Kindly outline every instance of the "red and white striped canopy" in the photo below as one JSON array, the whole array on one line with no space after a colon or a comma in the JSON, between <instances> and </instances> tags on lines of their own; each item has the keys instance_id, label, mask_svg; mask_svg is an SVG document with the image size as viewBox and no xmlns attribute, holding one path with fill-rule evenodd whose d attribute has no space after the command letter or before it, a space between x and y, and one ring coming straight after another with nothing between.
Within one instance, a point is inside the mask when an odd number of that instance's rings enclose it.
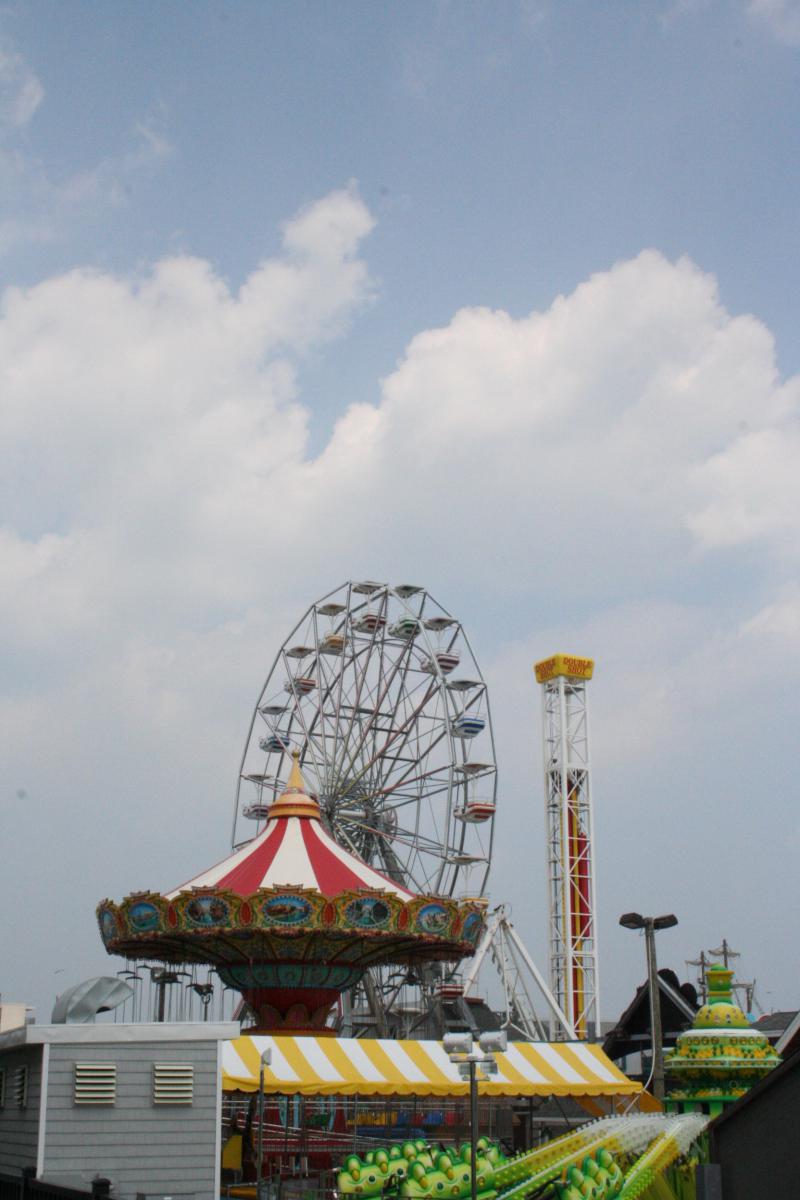
<instances>
[{"instance_id":1,"label":"red and white striped canopy","mask_svg":"<svg viewBox=\"0 0 800 1200\"><path fill-rule=\"evenodd\" d=\"M270 809L266 827L260 835L219 863L165 895L172 900L181 892L196 888L228 889L240 895L248 895L260 889L291 886L315 889L329 897L350 890L368 889L389 892L404 900L411 898L413 894L342 848L323 830L318 803L307 795L296 755L286 790Z\"/></svg>"}]
</instances>

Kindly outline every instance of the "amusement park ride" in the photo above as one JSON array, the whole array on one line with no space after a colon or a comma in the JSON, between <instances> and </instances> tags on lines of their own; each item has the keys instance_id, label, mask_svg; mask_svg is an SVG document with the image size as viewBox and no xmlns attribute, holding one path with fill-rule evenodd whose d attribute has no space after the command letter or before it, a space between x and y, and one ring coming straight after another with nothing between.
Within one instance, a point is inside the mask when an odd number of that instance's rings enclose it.
<instances>
[{"instance_id":1,"label":"amusement park ride","mask_svg":"<svg viewBox=\"0 0 800 1200\"><path fill-rule=\"evenodd\" d=\"M193 1000L205 1015L213 995L212 973L242 998L237 1013L259 1025L296 1021L302 1000L306 1027L359 1036L442 1036L448 1028L470 1027L479 969L490 960L498 971L506 1023L527 1037L587 1038L597 1024L597 975L585 680L591 677L591 661L560 656L536 667L543 694L550 915L550 985L521 941L503 904L489 912L486 888L491 861L497 794L495 750L487 688L462 625L420 586L349 581L309 606L275 656L251 714L237 781L229 858L170 893L134 895L119 905L101 905L101 928L108 950L150 963L162 1017L170 985L186 983L182 1013ZM415 911L436 905L443 936L415 928ZM311 939L302 954L281 930ZM464 980L458 973L459 959L475 952ZM273 889L269 913L258 906L265 889ZM333 911L319 896L347 897ZM293 980L307 990L303 997L287 985ZM204 964L210 969L204 983L197 972Z\"/></svg>"},{"instance_id":2,"label":"amusement park ride","mask_svg":"<svg viewBox=\"0 0 800 1200\"><path fill-rule=\"evenodd\" d=\"M218 1070L231 1107L229 1149L249 1173L235 1195L261 1200L266 1149L272 1180L308 1176L313 1150L329 1172L333 1152L348 1154L336 1178L336 1195L405 1200L521 1200L534 1193L566 1200L653 1199L652 1187L675 1165L674 1189L657 1195L682 1195L698 1160L694 1148L712 1113L731 1103L779 1060L731 1000L730 971L718 967L694 1029L683 1035L671 1061L681 1089L670 1094L666 1116L629 1112L641 1091L590 1044L600 1032L587 686L594 670L592 660L557 654L534 667L543 698L543 749L547 834L549 980L539 970L501 903L490 911L486 894L496 807L496 764L487 689L461 624L421 587L359 582L345 585L311 605L279 650L254 706L238 776L230 854L176 888L100 902L97 919L107 951L148 966L159 993L158 1020L164 1020L166 990L177 982L208 1011L218 979L237 999L242 1035L226 1046ZM502 1096L502 1110L534 1139L533 1109L514 1110L507 1097L571 1095L586 1112L610 1114L507 1160L496 1142L478 1149L478 1089L486 1100ZM365 1096L381 1097L374 1115L388 1128L406 1129L419 1116L439 1131L433 1144L416 1137L378 1148L358 1110ZM498 1032L479 1030L472 1008L480 970L490 961L498 971L503 1000ZM476 1037L503 1039L495 1061L458 1048ZM437 1108L417 1113L417 1103L433 1096ZM469 1118L459 1097L469 1078ZM312 1131L320 1127L324 1145L315 1151ZM256 1166L241 1155L256 1144ZM307 1096L322 1106L306 1111ZM457 1142L467 1128L471 1144Z\"/></svg>"},{"instance_id":3,"label":"amusement park ride","mask_svg":"<svg viewBox=\"0 0 800 1200\"><path fill-rule=\"evenodd\" d=\"M547 828L547 870L549 913L549 954L551 987L556 1000L579 1039L585 1039L600 1031L598 960L595 920L595 888L593 823L586 682L593 677L593 660L558 654L535 665L536 681L542 686L543 756Z\"/></svg>"}]
</instances>

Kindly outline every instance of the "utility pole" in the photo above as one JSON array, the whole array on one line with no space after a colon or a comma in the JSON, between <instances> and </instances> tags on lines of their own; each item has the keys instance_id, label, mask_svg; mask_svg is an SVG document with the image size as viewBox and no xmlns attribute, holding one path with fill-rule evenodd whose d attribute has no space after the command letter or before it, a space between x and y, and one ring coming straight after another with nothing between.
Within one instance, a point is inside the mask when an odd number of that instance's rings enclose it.
<instances>
[{"instance_id":1,"label":"utility pole","mask_svg":"<svg viewBox=\"0 0 800 1200\"><path fill-rule=\"evenodd\" d=\"M730 947L725 938L723 938L721 947L714 950L709 950L709 955L716 958L722 958L725 969L729 968L729 959L740 957L740 952L736 952Z\"/></svg>"},{"instance_id":2,"label":"utility pole","mask_svg":"<svg viewBox=\"0 0 800 1200\"><path fill-rule=\"evenodd\" d=\"M732 990L737 997L740 992L744 992L746 1012L751 1013L754 998L755 984L755 979L751 981L736 981L732 983ZM726 969L728 969L730 960L741 957L741 953L732 949L724 937L719 948L707 951L710 957L721 958Z\"/></svg>"},{"instance_id":3,"label":"utility pole","mask_svg":"<svg viewBox=\"0 0 800 1200\"><path fill-rule=\"evenodd\" d=\"M699 988L702 1006L707 1003L707 993L706 970L708 963L708 959L705 951L701 950L698 960L686 960L686 967L699 967L699 974L697 980Z\"/></svg>"}]
</instances>

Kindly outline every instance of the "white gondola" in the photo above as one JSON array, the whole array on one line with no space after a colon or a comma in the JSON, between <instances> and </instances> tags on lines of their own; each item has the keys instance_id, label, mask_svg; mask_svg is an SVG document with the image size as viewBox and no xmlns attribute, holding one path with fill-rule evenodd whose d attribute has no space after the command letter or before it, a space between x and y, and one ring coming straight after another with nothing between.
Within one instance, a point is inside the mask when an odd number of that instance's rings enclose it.
<instances>
[{"instance_id":1,"label":"white gondola","mask_svg":"<svg viewBox=\"0 0 800 1200\"><path fill-rule=\"evenodd\" d=\"M472 777L494 769L490 764L478 762L467 762L456 765L455 770L462 773L468 777Z\"/></svg>"},{"instance_id":2,"label":"white gondola","mask_svg":"<svg viewBox=\"0 0 800 1200\"><path fill-rule=\"evenodd\" d=\"M447 675L457 666L460 660L459 654L452 652L438 652L432 658L426 658L421 665L421 669L432 674L436 674Z\"/></svg>"},{"instance_id":3,"label":"white gondola","mask_svg":"<svg viewBox=\"0 0 800 1200\"><path fill-rule=\"evenodd\" d=\"M243 809L243 815L246 819L259 821L264 820L268 816L270 805L262 803L252 803L254 804L245 805Z\"/></svg>"},{"instance_id":4,"label":"white gondola","mask_svg":"<svg viewBox=\"0 0 800 1200\"><path fill-rule=\"evenodd\" d=\"M352 591L359 594L366 595L370 595L381 588L383 586L381 583L367 580L352 584Z\"/></svg>"},{"instance_id":5,"label":"white gondola","mask_svg":"<svg viewBox=\"0 0 800 1200\"><path fill-rule=\"evenodd\" d=\"M283 704L270 703L260 706L259 711L263 716L278 716L282 714L286 711L286 706Z\"/></svg>"},{"instance_id":6,"label":"white gondola","mask_svg":"<svg viewBox=\"0 0 800 1200\"><path fill-rule=\"evenodd\" d=\"M472 799L464 807L455 811L454 816L461 821L472 824L486 822L494 816L496 805L490 800Z\"/></svg>"},{"instance_id":7,"label":"white gondola","mask_svg":"<svg viewBox=\"0 0 800 1200\"><path fill-rule=\"evenodd\" d=\"M301 645L297 645L286 650L286 656L290 658L299 659L304 658L313 653L313 647L309 647Z\"/></svg>"},{"instance_id":8,"label":"white gondola","mask_svg":"<svg viewBox=\"0 0 800 1200\"><path fill-rule=\"evenodd\" d=\"M284 683L284 690L291 694L292 692L302 695L307 695L316 688L316 680L310 677L305 677L299 676L289 680Z\"/></svg>"},{"instance_id":9,"label":"white gondola","mask_svg":"<svg viewBox=\"0 0 800 1200\"><path fill-rule=\"evenodd\" d=\"M356 619L353 623L353 629L358 632L373 634L383 628L386 623L385 617L381 615L373 613L365 613Z\"/></svg>"},{"instance_id":10,"label":"white gondola","mask_svg":"<svg viewBox=\"0 0 800 1200\"><path fill-rule=\"evenodd\" d=\"M435 632L441 632L445 629L457 624L454 618L445 616L435 616L424 620L425 628Z\"/></svg>"},{"instance_id":11,"label":"white gondola","mask_svg":"<svg viewBox=\"0 0 800 1200\"><path fill-rule=\"evenodd\" d=\"M321 615L328 617L335 617L346 610L346 605L340 603L330 602L317 607L317 612Z\"/></svg>"},{"instance_id":12,"label":"white gondola","mask_svg":"<svg viewBox=\"0 0 800 1200\"><path fill-rule=\"evenodd\" d=\"M401 584L394 589L397 595L405 599L407 599L417 594L423 590L421 586L408 584Z\"/></svg>"},{"instance_id":13,"label":"white gondola","mask_svg":"<svg viewBox=\"0 0 800 1200\"><path fill-rule=\"evenodd\" d=\"M462 714L451 722L451 730L455 736L463 738L473 738L482 732L486 724L485 719L478 716L467 714Z\"/></svg>"},{"instance_id":14,"label":"white gondola","mask_svg":"<svg viewBox=\"0 0 800 1200\"><path fill-rule=\"evenodd\" d=\"M320 652L329 655L339 655L343 652L345 645L345 636L339 633L329 633L320 641Z\"/></svg>"},{"instance_id":15,"label":"white gondola","mask_svg":"<svg viewBox=\"0 0 800 1200\"><path fill-rule=\"evenodd\" d=\"M420 630L420 624L418 620L412 617L403 617L390 627L389 632L392 636L408 641L417 636Z\"/></svg>"},{"instance_id":16,"label":"white gondola","mask_svg":"<svg viewBox=\"0 0 800 1200\"><path fill-rule=\"evenodd\" d=\"M242 777L260 787L261 787L274 782L274 776L266 773L250 773ZM265 739L259 739L262 741Z\"/></svg>"},{"instance_id":17,"label":"white gondola","mask_svg":"<svg viewBox=\"0 0 800 1200\"><path fill-rule=\"evenodd\" d=\"M259 739L259 745L260 749L268 753L276 753L288 750L289 746L289 739L274 734L267 737L263 737Z\"/></svg>"},{"instance_id":18,"label":"white gondola","mask_svg":"<svg viewBox=\"0 0 800 1200\"><path fill-rule=\"evenodd\" d=\"M457 692L465 692L476 688L485 686L479 681L464 679L456 679L448 682L447 686L449 690Z\"/></svg>"}]
</instances>

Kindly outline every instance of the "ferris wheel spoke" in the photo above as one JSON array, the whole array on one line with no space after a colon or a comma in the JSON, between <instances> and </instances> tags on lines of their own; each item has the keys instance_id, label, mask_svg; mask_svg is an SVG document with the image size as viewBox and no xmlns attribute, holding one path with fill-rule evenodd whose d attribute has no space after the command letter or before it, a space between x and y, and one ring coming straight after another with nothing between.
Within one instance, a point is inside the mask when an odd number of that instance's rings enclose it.
<instances>
[{"instance_id":1,"label":"ferris wheel spoke","mask_svg":"<svg viewBox=\"0 0 800 1200\"><path fill-rule=\"evenodd\" d=\"M335 692L334 711L335 715L334 726L334 742L331 754L331 763L335 765L336 755L336 739L338 739L341 722L341 716L342 700L346 675L348 657L347 652L347 624L351 609L352 593L352 586L349 582L346 587L346 596L342 610L344 614L336 628L343 638L338 677L334 676L334 688L327 693L326 700Z\"/></svg>"},{"instance_id":2,"label":"ferris wheel spoke","mask_svg":"<svg viewBox=\"0 0 800 1200\"><path fill-rule=\"evenodd\" d=\"M386 840L380 840L377 847L379 856L383 863L386 873L399 884L404 885L406 882L406 874L398 857L396 856L392 847Z\"/></svg>"},{"instance_id":3,"label":"ferris wheel spoke","mask_svg":"<svg viewBox=\"0 0 800 1200\"><path fill-rule=\"evenodd\" d=\"M430 688L421 705L409 715L404 724L396 733L391 734L389 738L382 748L379 754L384 756L395 738L398 737L410 727L412 721L419 713L429 697ZM361 773L364 774L377 761L378 755L376 755L365 764Z\"/></svg>"},{"instance_id":4,"label":"ferris wheel spoke","mask_svg":"<svg viewBox=\"0 0 800 1200\"><path fill-rule=\"evenodd\" d=\"M336 829L346 829L350 838L354 838L358 834L367 836L383 845L394 844L408 846L437 859L449 860L457 851L456 847L448 845L443 846L436 838L424 835L416 831L397 828L388 833L372 825L351 817L336 823Z\"/></svg>"},{"instance_id":5,"label":"ferris wheel spoke","mask_svg":"<svg viewBox=\"0 0 800 1200\"><path fill-rule=\"evenodd\" d=\"M374 649L379 626L376 626L373 630L368 642L360 652L354 651L354 663L358 653L362 655L367 654L365 662L365 669L362 670L357 682L356 691L353 701L352 713L349 727L342 741L343 755L347 753L348 746L353 733L355 716L362 704L363 689L367 678L367 668L369 661L369 655ZM349 603L347 616L351 634L353 629L352 609ZM387 597L385 593L382 599L382 607L385 607ZM361 607L368 607L368 605L362 605ZM338 766L343 766L343 761Z\"/></svg>"},{"instance_id":6,"label":"ferris wheel spoke","mask_svg":"<svg viewBox=\"0 0 800 1200\"><path fill-rule=\"evenodd\" d=\"M448 731L447 722L442 720L441 716L436 716L433 720L433 724L430 733L432 739L434 734L438 729L439 733L437 741L442 737L446 736ZM402 740L399 746L395 747L395 751L401 750L408 746L409 741L412 736L415 729L419 730L419 725L407 723L407 727ZM425 705L432 696L438 698L435 689L429 688L426 694ZM435 743L430 742L426 748L426 754L429 754ZM421 715L421 709L418 713L414 715Z\"/></svg>"},{"instance_id":7,"label":"ferris wheel spoke","mask_svg":"<svg viewBox=\"0 0 800 1200\"><path fill-rule=\"evenodd\" d=\"M344 842L347 848L353 851L358 857L362 857L360 843L364 839L353 835L360 831L356 825L345 822L337 822L333 829L336 839Z\"/></svg>"},{"instance_id":8,"label":"ferris wheel spoke","mask_svg":"<svg viewBox=\"0 0 800 1200\"><path fill-rule=\"evenodd\" d=\"M431 777L428 775L408 778L409 772L414 769L414 763L407 768L405 773L401 775L394 785L396 788L417 778L424 779ZM441 740L448 735L445 729L436 739L433 745L428 747L427 754L429 755L434 746L438 745ZM449 791L452 785L449 771L446 786L439 790Z\"/></svg>"},{"instance_id":9,"label":"ferris wheel spoke","mask_svg":"<svg viewBox=\"0 0 800 1200\"><path fill-rule=\"evenodd\" d=\"M293 688L292 694L293 698L292 719L296 718L303 737L304 745L303 761L305 762L305 752L310 752L312 770L318 779L321 775L321 764L315 752L317 748L313 739L311 738L302 705L299 698Z\"/></svg>"},{"instance_id":10,"label":"ferris wheel spoke","mask_svg":"<svg viewBox=\"0 0 800 1200\"><path fill-rule=\"evenodd\" d=\"M322 740L321 753L323 764L327 759L327 746L325 725L323 719L323 707L324 695L323 691L324 669L322 661L323 657L320 651L320 644L317 605L312 607L312 615L314 643L316 649L315 662L317 678L317 715L311 726L316 727L317 719Z\"/></svg>"},{"instance_id":11,"label":"ferris wheel spoke","mask_svg":"<svg viewBox=\"0 0 800 1200\"><path fill-rule=\"evenodd\" d=\"M367 794L366 799L382 801L380 808L388 807L395 809L416 802L422 797L430 797L446 793L450 785L449 778L436 780L430 775L422 775L404 779L389 786L384 785ZM399 789L406 789L417 783L424 784L428 782L434 783L438 786L421 787L408 792Z\"/></svg>"},{"instance_id":12,"label":"ferris wheel spoke","mask_svg":"<svg viewBox=\"0 0 800 1200\"><path fill-rule=\"evenodd\" d=\"M388 678L384 679L383 674L383 661L386 642L385 627L382 633L379 663L379 676L376 688L375 702L372 713L360 737L355 743L350 754L350 766L355 761L364 746L371 731L375 730L375 723L379 716L382 704L394 679L399 674L403 676L407 670L411 649L410 644L406 647L397 659ZM398 689L398 695L402 694L402 685Z\"/></svg>"}]
</instances>

